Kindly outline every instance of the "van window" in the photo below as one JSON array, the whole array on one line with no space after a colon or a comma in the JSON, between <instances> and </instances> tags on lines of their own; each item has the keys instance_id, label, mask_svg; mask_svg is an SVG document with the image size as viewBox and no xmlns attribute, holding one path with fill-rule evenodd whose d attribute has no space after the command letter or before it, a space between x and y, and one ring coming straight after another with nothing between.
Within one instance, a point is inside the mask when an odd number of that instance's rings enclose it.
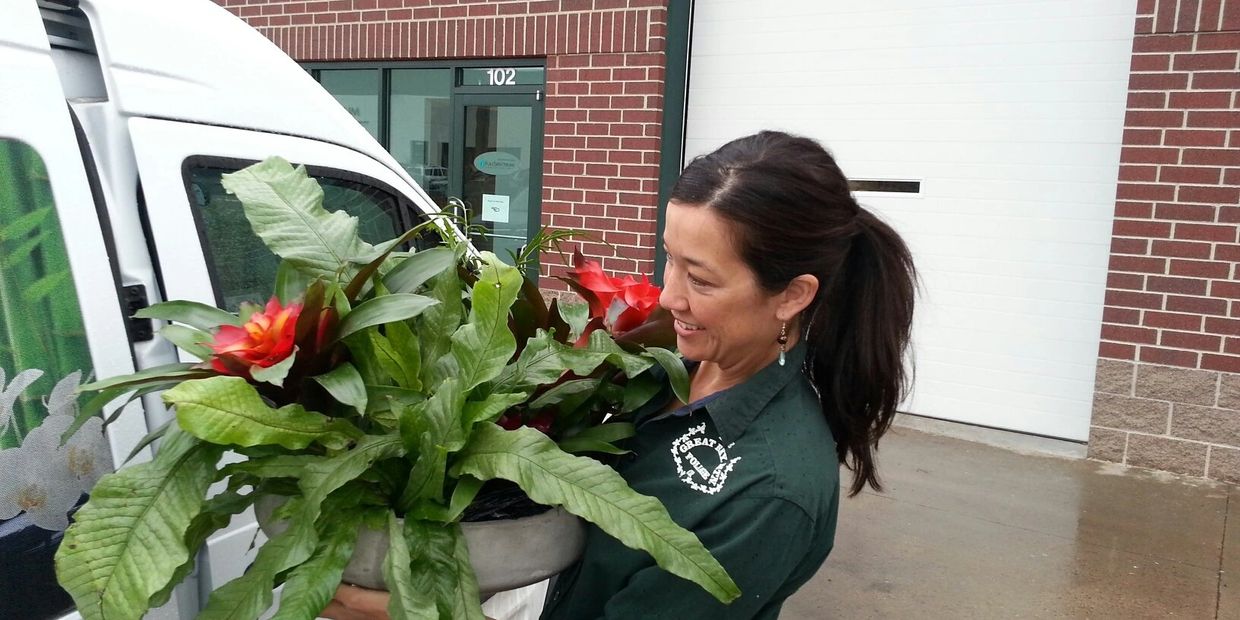
<instances>
[{"instance_id":1,"label":"van window","mask_svg":"<svg viewBox=\"0 0 1240 620\"><path fill-rule=\"evenodd\" d=\"M68 524L68 515L103 474L112 469L111 456L98 417L82 427L65 447L59 445L60 434L68 428L77 411L76 387L87 379L92 367L84 327L46 168L38 153L24 143L0 138L0 618L52 618L72 610L72 599L56 584L52 557Z\"/></svg>"},{"instance_id":2,"label":"van window","mask_svg":"<svg viewBox=\"0 0 1240 620\"><path fill-rule=\"evenodd\" d=\"M238 199L224 190L220 180L222 174L235 171L238 167L191 164L188 170L189 190L218 301L228 310L236 311L242 301L261 303L271 296L279 260L270 252L251 228ZM357 179L348 180L310 169L310 173L322 186L324 193L324 208L333 211L342 210L359 219L358 235L365 241L373 244L393 239L422 220L414 221L413 209L404 206L392 192Z\"/></svg>"}]
</instances>

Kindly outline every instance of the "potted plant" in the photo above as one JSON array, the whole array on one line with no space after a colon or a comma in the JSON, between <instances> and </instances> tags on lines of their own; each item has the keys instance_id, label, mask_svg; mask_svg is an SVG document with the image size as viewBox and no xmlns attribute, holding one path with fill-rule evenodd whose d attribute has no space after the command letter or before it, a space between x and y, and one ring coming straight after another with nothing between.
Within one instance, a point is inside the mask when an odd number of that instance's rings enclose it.
<instances>
[{"instance_id":1,"label":"potted plant","mask_svg":"<svg viewBox=\"0 0 1240 620\"><path fill-rule=\"evenodd\" d=\"M697 583L724 602L739 596L736 586L693 534L677 526L657 500L635 493L607 464L574 452L617 453L613 442L634 432L630 425L611 420L649 400L659 386L646 371L661 365L683 398L688 382L679 358L664 348L639 346L640 325L619 341L609 333L629 307L623 292L642 283L590 281L593 267L578 258L574 282L594 307L573 312L547 305L518 269L485 252L475 257L449 227L443 228L445 245L414 253L398 249L421 230L374 247L356 238L357 219L322 208L322 192L303 170L275 157L223 178L226 189L238 196L255 231L282 261L275 296L264 307L245 303L237 314L193 302L170 301L142 310L142 316L169 321L160 333L202 362L168 365L83 386L95 395L83 405L76 422L85 423L109 401L161 391L177 417L142 442L161 441L154 459L104 477L78 512L55 558L58 578L85 618L134 619L167 600L173 588L192 569L195 552L211 533L263 497L280 525L245 574L212 592L201 618L255 618L271 605L273 586L284 584L278 618L313 618L329 601L363 529L388 534L383 571L395 618L481 617L478 586L460 521L487 481L508 480L537 504L561 507L633 547L647 550L664 569ZM639 305L650 298L634 287L630 299ZM226 490L207 498L209 486L222 481ZM221 461L226 450L244 458Z\"/></svg>"}]
</instances>

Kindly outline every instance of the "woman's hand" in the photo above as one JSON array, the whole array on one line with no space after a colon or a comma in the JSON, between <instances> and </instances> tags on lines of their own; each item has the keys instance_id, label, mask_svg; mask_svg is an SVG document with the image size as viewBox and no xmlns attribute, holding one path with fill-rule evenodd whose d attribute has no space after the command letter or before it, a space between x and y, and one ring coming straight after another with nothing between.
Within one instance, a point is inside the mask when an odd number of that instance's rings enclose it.
<instances>
[{"instance_id":1,"label":"woman's hand","mask_svg":"<svg viewBox=\"0 0 1240 620\"><path fill-rule=\"evenodd\" d=\"M324 610L320 613L320 617L336 620L390 620L387 610L390 598L390 592L374 590L343 584L338 587L333 599Z\"/></svg>"},{"instance_id":2,"label":"woman's hand","mask_svg":"<svg viewBox=\"0 0 1240 620\"><path fill-rule=\"evenodd\" d=\"M334 620L390 620L387 610L390 599L390 593L386 591L372 590L352 585L342 584L338 588L333 599L318 616Z\"/></svg>"}]
</instances>

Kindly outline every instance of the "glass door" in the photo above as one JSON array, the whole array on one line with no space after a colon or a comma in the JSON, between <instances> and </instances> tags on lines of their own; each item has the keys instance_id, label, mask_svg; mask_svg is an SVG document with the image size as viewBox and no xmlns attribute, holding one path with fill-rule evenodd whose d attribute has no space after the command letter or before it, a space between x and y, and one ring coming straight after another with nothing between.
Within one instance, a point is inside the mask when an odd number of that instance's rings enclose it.
<instances>
[{"instance_id":1,"label":"glass door","mask_svg":"<svg viewBox=\"0 0 1240 620\"><path fill-rule=\"evenodd\" d=\"M485 227L487 235L473 239L478 249L493 251L506 261L519 252L540 225L541 173L543 122L543 103L538 93L506 94L469 94L456 96L455 135L460 139L450 177L454 195L461 197L466 206L471 224Z\"/></svg>"}]
</instances>

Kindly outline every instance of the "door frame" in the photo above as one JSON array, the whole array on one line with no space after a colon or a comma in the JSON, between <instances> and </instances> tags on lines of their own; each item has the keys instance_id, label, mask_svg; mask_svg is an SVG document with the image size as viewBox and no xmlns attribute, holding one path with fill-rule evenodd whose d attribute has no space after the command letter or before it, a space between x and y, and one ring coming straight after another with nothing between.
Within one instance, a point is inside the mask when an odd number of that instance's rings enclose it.
<instances>
[{"instance_id":1,"label":"door frame","mask_svg":"<svg viewBox=\"0 0 1240 620\"><path fill-rule=\"evenodd\" d=\"M480 106L530 107L531 111L529 187L528 191L529 201L527 217L527 241L541 226L541 216L545 102L542 90L531 93L498 92L455 94L452 99L452 143L449 150L449 175L448 184L450 196L464 197L464 168L465 112L467 107ZM528 275L537 283L538 266L536 262L528 271Z\"/></svg>"}]
</instances>

